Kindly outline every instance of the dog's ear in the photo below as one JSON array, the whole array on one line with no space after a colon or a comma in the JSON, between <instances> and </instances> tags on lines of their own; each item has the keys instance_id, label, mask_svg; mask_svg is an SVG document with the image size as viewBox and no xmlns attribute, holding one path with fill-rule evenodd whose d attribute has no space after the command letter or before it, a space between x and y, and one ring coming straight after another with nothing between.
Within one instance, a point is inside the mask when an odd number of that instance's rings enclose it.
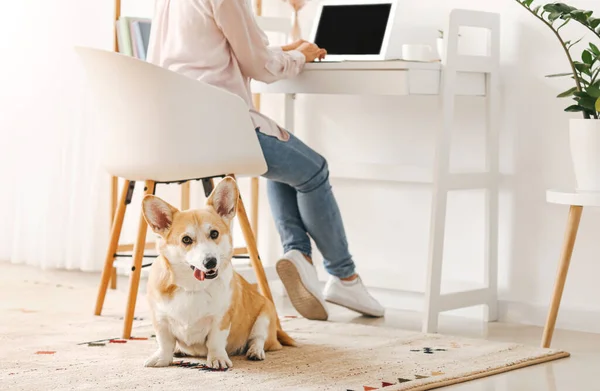
<instances>
[{"instance_id":1,"label":"dog's ear","mask_svg":"<svg viewBox=\"0 0 600 391\"><path fill-rule=\"evenodd\" d=\"M223 219L230 221L235 216L237 209L237 205L239 197L239 191L236 183L234 179L230 177L226 177L218 184L209 197L207 201L207 205L212 207Z\"/></svg>"},{"instance_id":2,"label":"dog's ear","mask_svg":"<svg viewBox=\"0 0 600 391\"><path fill-rule=\"evenodd\" d=\"M151 195L146 195L142 202L142 209L145 220L154 232L162 236L166 235L169 231L173 222L173 215L179 210L158 197Z\"/></svg>"}]
</instances>

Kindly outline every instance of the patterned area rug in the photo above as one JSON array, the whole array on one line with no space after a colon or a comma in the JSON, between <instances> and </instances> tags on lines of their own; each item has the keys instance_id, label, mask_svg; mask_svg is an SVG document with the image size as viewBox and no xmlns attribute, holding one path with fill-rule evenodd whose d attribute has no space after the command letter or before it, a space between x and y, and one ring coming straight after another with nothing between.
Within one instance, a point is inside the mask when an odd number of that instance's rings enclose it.
<instances>
[{"instance_id":1,"label":"patterned area rug","mask_svg":"<svg viewBox=\"0 0 600 391\"><path fill-rule=\"evenodd\" d=\"M268 353L265 362L248 361L243 357L233 357L234 367L226 371L212 371L203 366L202 358L178 359L171 368L143 368L144 360L157 348L149 320L144 317L145 298L140 296L140 317L134 322L134 339L124 341L118 338L122 325L120 314L125 302L123 294L111 290L104 317L90 316L95 291L45 282L19 281L18 298L0 302L0 341L3 347L0 353L0 382L2 389L33 390L49 389L62 390L81 389L106 390L163 389L192 390L350 390L354 391L381 390L428 390L569 356L566 352L506 343L501 343L354 324L310 321L293 317L282 317L282 325L301 345ZM0 292L5 298L6 290L16 281L0 287Z\"/></svg>"}]
</instances>

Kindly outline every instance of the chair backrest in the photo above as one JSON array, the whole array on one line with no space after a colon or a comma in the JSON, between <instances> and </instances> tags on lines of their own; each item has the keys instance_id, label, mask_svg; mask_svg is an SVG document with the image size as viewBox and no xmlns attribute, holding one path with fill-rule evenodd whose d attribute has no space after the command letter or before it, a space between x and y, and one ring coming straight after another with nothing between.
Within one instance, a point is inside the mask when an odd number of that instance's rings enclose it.
<instances>
[{"instance_id":1,"label":"chair backrest","mask_svg":"<svg viewBox=\"0 0 600 391\"><path fill-rule=\"evenodd\" d=\"M267 168L246 103L239 97L221 89L138 59L118 53L93 48L75 47L85 68L95 105L97 123L102 134L101 163L110 174L134 180L174 181L232 173L241 176L257 176L263 174Z\"/></svg>"}]
</instances>

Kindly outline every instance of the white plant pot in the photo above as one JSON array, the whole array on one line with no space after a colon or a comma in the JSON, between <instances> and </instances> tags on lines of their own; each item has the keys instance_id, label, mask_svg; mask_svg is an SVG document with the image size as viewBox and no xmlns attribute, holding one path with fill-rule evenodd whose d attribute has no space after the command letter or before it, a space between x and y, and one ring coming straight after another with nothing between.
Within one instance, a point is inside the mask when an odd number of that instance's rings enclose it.
<instances>
[{"instance_id":1,"label":"white plant pot","mask_svg":"<svg viewBox=\"0 0 600 391\"><path fill-rule=\"evenodd\" d=\"M600 192L600 120L588 119L570 119L570 147L577 187L577 192Z\"/></svg>"}]
</instances>

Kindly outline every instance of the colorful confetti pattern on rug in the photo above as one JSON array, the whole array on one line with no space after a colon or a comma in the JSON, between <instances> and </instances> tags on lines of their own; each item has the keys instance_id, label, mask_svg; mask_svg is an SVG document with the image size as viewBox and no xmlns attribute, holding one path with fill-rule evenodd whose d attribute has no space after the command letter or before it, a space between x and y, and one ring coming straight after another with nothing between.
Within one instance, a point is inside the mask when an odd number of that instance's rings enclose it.
<instances>
[{"instance_id":1,"label":"colorful confetti pattern on rug","mask_svg":"<svg viewBox=\"0 0 600 391\"><path fill-rule=\"evenodd\" d=\"M204 359L192 357L176 358L171 366L166 368L144 368L143 363L157 349L144 298L139 299L137 318L134 322L133 338L126 340L118 337L123 325L121 318L126 295L117 291L110 292L103 316L92 316L91 310L97 290L35 285L21 285L17 288L12 280L4 280L0 293L19 291L19 301L3 307L0 302L0 332L3 348L0 352L0 382L2 389L19 390L44 390L50 387L57 390L91 389L116 390L151 389L158 390L171 389L175 384L177 390L290 390L298 391L347 390L422 391L568 356L565 352L521 345L455 337L356 324L310 321L292 316L281 318L282 327L301 345L267 353L266 360L261 362L247 360L244 356L232 357L233 367L225 371L206 368Z\"/></svg>"}]
</instances>

